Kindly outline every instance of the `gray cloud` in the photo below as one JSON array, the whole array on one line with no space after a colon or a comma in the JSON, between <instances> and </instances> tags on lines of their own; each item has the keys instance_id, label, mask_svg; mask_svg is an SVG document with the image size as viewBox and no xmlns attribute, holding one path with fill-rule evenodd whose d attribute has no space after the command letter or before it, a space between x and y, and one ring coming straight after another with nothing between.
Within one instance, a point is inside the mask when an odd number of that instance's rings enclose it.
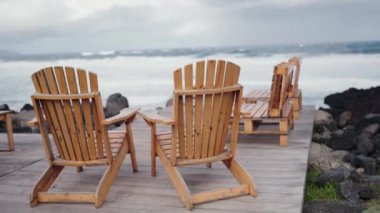
<instances>
[{"instance_id":1,"label":"gray cloud","mask_svg":"<svg viewBox=\"0 0 380 213\"><path fill-rule=\"evenodd\" d=\"M98 1L96 7L85 10L84 5L76 6L69 0L45 4L45 0L33 1L18 0L1 2L0 7L11 9L19 4L28 3L23 7L19 6L20 10L31 10L26 13L22 11L17 11L13 14L6 14L2 13L0 27L0 49L4 49L29 53L54 52L92 51L115 49L163 48L244 45L341 41L364 40L380 40L380 28L376 27L380 20L380 1L374 0L338 0L334 1L300 0L282 1L278 0L234 1L221 0L203 1L171 1L167 0L155 1L144 1L122 4L117 1L103 5L102 1ZM38 6L32 7L30 2L37 2Z\"/></svg>"}]
</instances>

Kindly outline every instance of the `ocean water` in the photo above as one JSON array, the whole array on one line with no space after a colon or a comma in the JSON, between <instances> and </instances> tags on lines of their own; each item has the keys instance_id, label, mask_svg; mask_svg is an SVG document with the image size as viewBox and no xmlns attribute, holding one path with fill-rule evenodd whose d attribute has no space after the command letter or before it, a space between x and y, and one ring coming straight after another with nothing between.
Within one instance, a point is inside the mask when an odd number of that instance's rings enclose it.
<instances>
[{"instance_id":1,"label":"ocean water","mask_svg":"<svg viewBox=\"0 0 380 213\"><path fill-rule=\"evenodd\" d=\"M24 55L10 52L0 51L0 104L8 104L11 109L18 110L26 103L31 103L30 97L34 91L30 76L33 72L48 66L70 66L82 68L96 72L99 78L99 84L102 95L103 103L111 93L119 92L128 98L131 106L136 107L151 108L165 105L166 101L171 97L173 87L172 72L177 68L186 64L205 59L223 59L231 61L241 66L240 82L244 87L245 92L255 88L270 88L272 67L281 61L285 61L295 55L303 57L299 84L303 92L304 104L322 106L324 97L329 94L347 89L351 87L362 88L367 88L380 85L380 42L358 42L356 43L346 43L311 45L275 46L241 47L188 49L154 50L140 50L118 51L109 50L96 53L88 52L63 54Z\"/></svg>"}]
</instances>

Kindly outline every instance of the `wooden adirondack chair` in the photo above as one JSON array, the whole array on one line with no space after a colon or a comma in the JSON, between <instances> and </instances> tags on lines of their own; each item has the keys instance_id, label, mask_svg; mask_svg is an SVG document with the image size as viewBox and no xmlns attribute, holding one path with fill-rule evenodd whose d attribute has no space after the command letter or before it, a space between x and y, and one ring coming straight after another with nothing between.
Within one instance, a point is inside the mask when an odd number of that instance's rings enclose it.
<instances>
[{"instance_id":1,"label":"wooden adirondack chair","mask_svg":"<svg viewBox=\"0 0 380 213\"><path fill-rule=\"evenodd\" d=\"M174 73L173 112L174 118L165 118L159 115L140 112L139 113L151 128L151 138L152 176L156 176L156 164L155 160L157 155L161 161L186 208L192 209L194 204L230 197L248 194L256 197L255 185L251 176L235 159L237 146L240 104L241 104L242 87L238 83L240 67L230 62L210 60L197 62L193 70L193 64L186 65L183 69L177 69ZM223 189L191 195L187 186L176 167L200 164L210 164L216 161L222 161L238 181L240 185L236 187ZM169 125L172 129L167 133L157 133L156 128L157 124ZM226 144L227 134L230 129L231 141L228 147Z\"/></svg>"},{"instance_id":2,"label":"wooden adirondack chair","mask_svg":"<svg viewBox=\"0 0 380 213\"><path fill-rule=\"evenodd\" d=\"M294 57L288 60L289 63L294 65L295 67L294 72L294 76L290 76L291 78L291 83L288 89L289 95L289 97L293 103L293 117L298 120L300 113L301 108L302 110L302 92L300 88L299 90L298 83L300 71L301 59L300 57ZM254 103L257 101L269 101L270 96L271 92L270 90L260 89L262 90L254 90L250 91L247 95L243 97L243 102L250 103Z\"/></svg>"},{"instance_id":3,"label":"wooden adirondack chair","mask_svg":"<svg viewBox=\"0 0 380 213\"><path fill-rule=\"evenodd\" d=\"M8 149L1 149L0 151L14 151L15 148L13 136L12 124L11 115L11 111L0 111L0 121L4 121L4 125L6 129L8 142Z\"/></svg>"},{"instance_id":4,"label":"wooden adirondack chair","mask_svg":"<svg viewBox=\"0 0 380 213\"><path fill-rule=\"evenodd\" d=\"M45 151L50 165L38 181L31 194L30 206L34 206L41 202L87 202L94 203L96 208L101 207L121 166L126 154L130 153L133 171L137 172L137 166L132 133L130 125L138 110L127 110L113 117L105 119L100 94L98 88L97 74L90 72L88 73L84 70L67 67L49 67L34 73L32 77L36 92L32 97L33 104L40 130ZM107 166L106 170L96 189L95 193L86 192L74 193L54 193L47 192L65 166L77 167L80 172L83 166L99 166L101 165ZM108 126L118 122L125 122L126 131L108 132ZM44 124L46 121L53 136L55 148L59 155L55 155Z\"/></svg>"},{"instance_id":5,"label":"wooden adirondack chair","mask_svg":"<svg viewBox=\"0 0 380 213\"><path fill-rule=\"evenodd\" d=\"M288 146L288 132L293 126L292 110L293 106L288 97L289 95L289 89L291 82L291 78L294 67L291 63L282 63L274 67L270 96L269 101L256 101L252 103L246 103L242 105L241 114L244 124L244 130L240 132L243 134L278 134L280 138L280 146ZM260 129L260 127L267 126L267 124L273 125L274 124L278 125L278 129Z\"/></svg>"}]
</instances>

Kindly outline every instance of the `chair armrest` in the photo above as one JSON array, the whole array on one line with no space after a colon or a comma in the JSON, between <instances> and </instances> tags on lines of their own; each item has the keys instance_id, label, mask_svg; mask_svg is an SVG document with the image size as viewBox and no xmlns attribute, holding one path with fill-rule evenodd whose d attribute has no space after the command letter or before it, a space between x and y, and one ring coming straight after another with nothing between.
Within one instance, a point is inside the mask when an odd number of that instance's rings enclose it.
<instances>
[{"instance_id":1,"label":"chair armrest","mask_svg":"<svg viewBox=\"0 0 380 213\"><path fill-rule=\"evenodd\" d=\"M166 125L174 125L175 123L175 121L171 118L164 117L158 114L156 113L158 112L145 112L139 111L138 114L148 123L153 124L151 123L156 123Z\"/></svg>"},{"instance_id":2,"label":"chair armrest","mask_svg":"<svg viewBox=\"0 0 380 213\"><path fill-rule=\"evenodd\" d=\"M131 118L135 116L140 109L139 108L135 109L127 108L122 110L121 110L119 114L112 117L106 119L102 121L101 125L109 125L124 121L124 122Z\"/></svg>"},{"instance_id":3,"label":"chair armrest","mask_svg":"<svg viewBox=\"0 0 380 213\"><path fill-rule=\"evenodd\" d=\"M31 126L30 127L38 125L38 122L37 117L34 117L34 118L26 122L27 126Z\"/></svg>"}]
</instances>

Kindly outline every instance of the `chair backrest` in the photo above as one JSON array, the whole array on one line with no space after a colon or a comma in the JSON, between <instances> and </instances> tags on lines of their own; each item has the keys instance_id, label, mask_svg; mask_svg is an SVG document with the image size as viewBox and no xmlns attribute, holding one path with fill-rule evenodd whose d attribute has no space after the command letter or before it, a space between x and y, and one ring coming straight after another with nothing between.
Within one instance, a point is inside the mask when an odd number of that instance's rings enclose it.
<instances>
[{"instance_id":1,"label":"chair backrest","mask_svg":"<svg viewBox=\"0 0 380 213\"><path fill-rule=\"evenodd\" d=\"M90 161L104 159L104 146L102 136L101 120L104 120L104 115L100 95L98 90L97 75L91 72L87 73L85 70L68 67L48 67L37 72L32 75L32 79L36 92L32 97L36 115L39 121L40 129L44 130L44 123L47 122L53 137L60 159L74 161ZM41 132L47 151L48 158L55 158L51 152L50 143L48 137Z\"/></svg>"},{"instance_id":2,"label":"chair backrest","mask_svg":"<svg viewBox=\"0 0 380 213\"><path fill-rule=\"evenodd\" d=\"M289 89L291 86L293 76L294 68L296 67L289 63L285 62L275 65L273 73L271 89L269 101L268 111L268 115L271 117L278 117L280 116L285 105L286 104L289 97Z\"/></svg>"},{"instance_id":3,"label":"chair backrest","mask_svg":"<svg viewBox=\"0 0 380 213\"><path fill-rule=\"evenodd\" d=\"M175 88L173 96L173 105L174 117L176 124L173 129L176 136L180 159L195 159L211 157L224 152L227 134L231 120L231 113L234 113L233 129L236 127L236 131L232 131L231 142L236 144L237 136L238 121L240 110L241 95L242 87L238 83L240 71L240 67L233 63L220 60L209 60L205 61L200 61L194 64L187 64L183 69L180 68L174 71L174 84ZM176 157L172 152L172 159Z\"/></svg>"},{"instance_id":4,"label":"chair backrest","mask_svg":"<svg viewBox=\"0 0 380 213\"><path fill-rule=\"evenodd\" d=\"M294 65L294 76L291 83L291 87L289 89L290 97L294 97L296 92L298 91L298 83L300 72L301 60L303 60L299 57L294 57L288 60L288 62L293 65Z\"/></svg>"}]
</instances>

